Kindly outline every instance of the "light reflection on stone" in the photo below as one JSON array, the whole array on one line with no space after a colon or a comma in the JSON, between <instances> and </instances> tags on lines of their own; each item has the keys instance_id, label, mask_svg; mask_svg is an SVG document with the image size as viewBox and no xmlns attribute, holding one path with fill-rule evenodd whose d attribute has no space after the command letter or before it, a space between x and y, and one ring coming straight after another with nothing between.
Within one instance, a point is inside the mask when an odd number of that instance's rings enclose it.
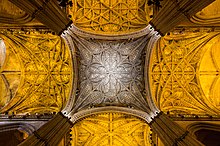
<instances>
[{"instance_id":1,"label":"light reflection on stone","mask_svg":"<svg viewBox=\"0 0 220 146\"><path fill-rule=\"evenodd\" d=\"M143 55L143 49L146 44L146 38L143 37L138 39L130 41L129 40L119 41L110 41L88 40L82 39L81 44L77 44L80 51L80 70L79 74L80 88L80 92L76 105L80 107L105 104L118 105L133 105L139 107L139 103L143 105L144 99L142 94L144 89L144 76L143 71L144 73L143 64L144 66Z\"/></svg>"}]
</instances>

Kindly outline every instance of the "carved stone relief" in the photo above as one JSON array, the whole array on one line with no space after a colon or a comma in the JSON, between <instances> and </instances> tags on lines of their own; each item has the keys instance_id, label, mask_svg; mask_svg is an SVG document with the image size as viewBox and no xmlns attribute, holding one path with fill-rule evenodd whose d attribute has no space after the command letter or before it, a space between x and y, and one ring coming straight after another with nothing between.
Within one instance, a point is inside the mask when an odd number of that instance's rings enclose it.
<instances>
[{"instance_id":1,"label":"carved stone relief","mask_svg":"<svg viewBox=\"0 0 220 146\"><path fill-rule=\"evenodd\" d=\"M152 6L148 6L146 1L144 0L112 0L108 1L102 0L92 0L94 1L88 0L72 0L73 4L73 7L69 9L69 12L75 25L81 29L92 32L98 33L113 34L133 32L141 29L147 26L147 23L151 20L150 15L152 14L153 8Z\"/></svg>"},{"instance_id":2,"label":"carved stone relief","mask_svg":"<svg viewBox=\"0 0 220 146\"><path fill-rule=\"evenodd\" d=\"M152 96L160 109L165 112L169 112L171 114L195 114L202 115L207 114L214 115L219 114L220 109L219 82L219 70L218 57L219 33L192 33L191 31L190 35L186 34L182 34L167 36L163 38L159 41L154 49L151 59L151 66L149 71L151 80L151 88Z\"/></svg>"},{"instance_id":3,"label":"carved stone relief","mask_svg":"<svg viewBox=\"0 0 220 146\"><path fill-rule=\"evenodd\" d=\"M14 91L10 98L10 102L3 107L0 111L2 113L9 112L9 113L13 112L18 114L31 113L40 113L57 112L61 110L65 105L70 94L71 87L72 81L71 56L69 51L63 40L61 38L51 34L43 34L36 32L30 35L29 35L22 32L13 34L9 33L1 34L0 36L4 41L6 45L6 60L2 67L0 71L1 76L4 76L7 81L9 85L7 90ZM0 99L3 100L7 97L4 96L0 96Z\"/></svg>"},{"instance_id":4,"label":"carved stone relief","mask_svg":"<svg viewBox=\"0 0 220 146\"><path fill-rule=\"evenodd\" d=\"M144 49L147 43L148 38L145 36L140 38L131 40L118 40L112 41L88 39L78 37L76 45L78 48L80 53L79 76L79 90L80 92L78 96L75 104L74 109L77 110L94 106L116 105L117 106L130 106L134 107L138 109L146 110L148 108L147 103L143 94L145 88L144 81Z\"/></svg>"},{"instance_id":5,"label":"carved stone relief","mask_svg":"<svg viewBox=\"0 0 220 146\"><path fill-rule=\"evenodd\" d=\"M75 146L89 145L114 146L146 146L150 145L150 135L151 133L149 125L148 125L142 120L134 116L124 114L120 113L106 112L108 113L97 114L89 116L78 122L73 126L71 134L72 134L72 139L71 144Z\"/></svg>"}]
</instances>

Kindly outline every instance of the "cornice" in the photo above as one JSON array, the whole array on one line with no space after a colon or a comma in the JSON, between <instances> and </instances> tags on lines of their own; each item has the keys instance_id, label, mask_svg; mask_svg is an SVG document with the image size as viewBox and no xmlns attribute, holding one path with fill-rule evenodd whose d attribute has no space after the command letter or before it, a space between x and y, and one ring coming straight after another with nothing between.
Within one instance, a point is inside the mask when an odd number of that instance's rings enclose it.
<instances>
[{"instance_id":1,"label":"cornice","mask_svg":"<svg viewBox=\"0 0 220 146\"><path fill-rule=\"evenodd\" d=\"M76 27L74 24L70 25L66 31L64 31L63 35L67 34L65 33L74 34L81 37L86 38L98 39L105 40L114 40L129 39L133 39L141 37L147 35L145 36L149 37L154 34L154 29L150 24L143 29L135 32L120 34L97 34L85 31Z\"/></svg>"},{"instance_id":2,"label":"cornice","mask_svg":"<svg viewBox=\"0 0 220 146\"><path fill-rule=\"evenodd\" d=\"M74 123L78 121L79 120L91 115L100 113L104 113L108 112L107 113L111 112L122 113L132 115L140 118L144 120L148 123L150 123L152 119L151 118L153 114L153 113L148 114L148 113L138 110L131 108L124 107L110 106L105 106L107 107L102 107L92 108L81 111L80 111L76 113L71 112L70 114L66 115L67 117L71 118L70 120Z\"/></svg>"}]
</instances>

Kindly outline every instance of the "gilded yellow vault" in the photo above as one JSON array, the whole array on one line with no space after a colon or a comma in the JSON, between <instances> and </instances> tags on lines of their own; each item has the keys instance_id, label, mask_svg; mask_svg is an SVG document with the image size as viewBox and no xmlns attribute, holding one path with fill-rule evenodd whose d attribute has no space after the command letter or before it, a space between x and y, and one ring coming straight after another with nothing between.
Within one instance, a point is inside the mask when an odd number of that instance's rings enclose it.
<instances>
[{"instance_id":1,"label":"gilded yellow vault","mask_svg":"<svg viewBox=\"0 0 220 146\"><path fill-rule=\"evenodd\" d=\"M69 128L72 123L75 125L71 128L71 146L145 146L156 145L152 140L152 132L147 121L159 136L159 132L169 133L175 137L173 142L180 143L188 138L188 132L182 134L180 129L175 130L171 122L153 106L155 102L161 111L173 114L204 114L216 115L220 113L220 52L219 48L220 42L220 33L189 32L168 35L160 39L154 48L149 47L160 35L156 29L158 25L154 26L148 25L155 9L154 17L158 13L159 9L168 8L163 2L152 0L72 0L73 7L68 6L64 8L70 15L74 25L65 24L53 23L49 29L55 30L56 26L61 28L61 35L68 42L69 48L62 38L47 32L47 28L37 21L35 26L30 23L37 14L45 14L46 10L52 10L48 14L55 14L50 18L61 18L41 22L48 26L54 20L64 23L65 14L54 13L55 9L48 9L49 1L31 1L38 3L43 3L42 7L37 7L31 16L11 3L7 0L0 0L0 28L4 28L0 32L0 114L5 113L10 115L15 114L27 114L59 112L61 119L60 126L49 125L49 129L55 127L54 130L42 129L43 133L53 133L60 128L62 137L65 132L69 134ZM203 24L207 25L219 23L219 12L220 0L197 14L187 23ZM12 24L22 30L21 32L14 32L7 26L10 19ZM34 135L45 143L49 140L40 135L37 130ZM145 64L149 59L146 54L150 53L152 49L152 55L150 59L150 68ZM29 31L29 26L32 30L40 25L43 31ZM169 134L162 134L164 142L169 141ZM66 137L64 136L59 145L66 145ZM135 114L145 118L146 121L134 116ZM68 106L68 110L64 108L69 98ZM151 90L152 96L148 96L148 90ZM100 114L90 114L96 110ZM159 22L164 22L159 19L153 19ZM112 112L102 112L103 109ZM163 7L157 6L159 2ZM171 13L180 14L170 10ZM125 114L129 112L134 115ZM151 83L148 89L148 82ZM153 98L153 102L148 98ZM186 15L189 13L181 12ZM58 5L56 10L60 9ZM149 6L151 1L154 2ZM9 28L7 31L4 27ZM44 16L38 18L45 18Z\"/></svg>"},{"instance_id":2,"label":"gilded yellow vault","mask_svg":"<svg viewBox=\"0 0 220 146\"><path fill-rule=\"evenodd\" d=\"M133 116L120 113L116 113L108 112L110 113L105 113L93 115L87 117L79 121L73 126L71 134L72 134L72 146L127 146L149 146L150 144L150 127L143 121Z\"/></svg>"},{"instance_id":3,"label":"gilded yellow vault","mask_svg":"<svg viewBox=\"0 0 220 146\"><path fill-rule=\"evenodd\" d=\"M15 33L13 34L9 33L1 34L0 37L4 40L6 47L6 58L4 63L0 70L1 79L1 86L5 88L4 90L0 90L0 95L1 107L4 106L0 112L30 113L37 113L57 112L64 108L70 93L72 81L72 68L71 57L70 52L68 48L60 37L49 34L41 34L36 32L31 34L19 33ZM7 105L6 101L9 102ZM2 81L4 79L4 84Z\"/></svg>"},{"instance_id":4,"label":"gilded yellow vault","mask_svg":"<svg viewBox=\"0 0 220 146\"><path fill-rule=\"evenodd\" d=\"M153 96L156 103L162 111L174 113L195 114L218 114L220 109L220 94L218 90L220 86L219 81L219 60L217 56L220 56L218 49L220 37L219 33L188 33L183 34L166 36L159 41L154 49L151 59L151 66L150 70L151 80L151 91Z\"/></svg>"},{"instance_id":5,"label":"gilded yellow vault","mask_svg":"<svg viewBox=\"0 0 220 146\"><path fill-rule=\"evenodd\" d=\"M130 32L134 31L139 30L147 26L147 24L150 20L150 16L152 13L152 8L150 8L147 4L145 0L72 0L73 2L73 7L70 11L74 24L81 29L97 33L105 33L109 34L122 33Z\"/></svg>"}]
</instances>

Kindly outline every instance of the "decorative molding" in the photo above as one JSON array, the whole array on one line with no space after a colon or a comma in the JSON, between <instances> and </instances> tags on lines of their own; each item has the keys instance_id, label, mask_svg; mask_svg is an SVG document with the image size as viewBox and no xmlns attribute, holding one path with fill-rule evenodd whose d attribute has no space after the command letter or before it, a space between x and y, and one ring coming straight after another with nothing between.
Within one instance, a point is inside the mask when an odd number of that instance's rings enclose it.
<instances>
[{"instance_id":1,"label":"decorative molding","mask_svg":"<svg viewBox=\"0 0 220 146\"><path fill-rule=\"evenodd\" d=\"M0 133L13 130L20 130L28 134L29 135L33 134L34 130L35 132L35 127L29 124L25 123L6 123L8 124L4 123L3 125L0 121Z\"/></svg>"},{"instance_id":2,"label":"decorative molding","mask_svg":"<svg viewBox=\"0 0 220 146\"><path fill-rule=\"evenodd\" d=\"M155 114L160 112L160 108L159 110L158 108L154 101L154 97L153 97L151 92L150 77L150 73L149 75L150 70L151 60L152 52L159 38L160 40L161 36L156 30L150 39L145 51L146 55L145 60L144 75L145 79L145 84L146 98L148 102L148 104L152 112L156 113Z\"/></svg>"},{"instance_id":3,"label":"decorative molding","mask_svg":"<svg viewBox=\"0 0 220 146\"><path fill-rule=\"evenodd\" d=\"M41 126L48 122L53 116L54 115L12 115L0 115L0 132L6 131L14 129L18 129L27 132L28 135L31 135L34 131L38 130Z\"/></svg>"},{"instance_id":4,"label":"decorative molding","mask_svg":"<svg viewBox=\"0 0 220 146\"><path fill-rule=\"evenodd\" d=\"M220 125L219 124L215 124L204 122L203 123L199 122L194 122L196 123L191 124L186 127L187 130L190 131L191 134L195 137L196 137L195 134L195 132L200 130L203 129L216 131L220 132Z\"/></svg>"},{"instance_id":5,"label":"decorative molding","mask_svg":"<svg viewBox=\"0 0 220 146\"><path fill-rule=\"evenodd\" d=\"M122 113L135 116L140 118L144 120L148 123L149 123L153 120L152 119L151 117L155 116L154 115L152 112L148 114L148 113L143 111L137 110L131 107L126 107L111 106L107 106L103 107L94 107L80 111L76 113L72 112L66 116L70 118L72 119L70 119L72 123L76 123L77 121L86 117L87 116L95 114L104 113L114 112L115 113Z\"/></svg>"},{"instance_id":6,"label":"decorative molding","mask_svg":"<svg viewBox=\"0 0 220 146\"><path fill-rule=\"evenodd\" d=\"M73 24L66 30L68 31L64 31L64 36L66 33L73 36L74 35L79 36L77 37L90 38L95 39L112 40L116 40L129 39L133 39L141 37L147 35L145 36L150 37L152 34L153 36L154 28L149 24L144 28L138 31L133 32L129 33L117 34L98 34L90 32L87 32L78 28Z\"/></svg>"},{"instance_id":7,"label":"decorative molding","mask_svg":"<svg viewBox=\"0 0 220 146\"><path fill-rule=\"evenodd\" d=\"M220 8L219 9L220 5L220 0L215 0L213 3L206 7L202 10L194 15L194 16L189 19L193 24L205 26L211 26L212 28L213 24L215 26L220 26L219 24L220 22L220 12L219 14Z\"/></svg>"},{"instance_id":8,"label":"decorative molding","mask_svg":"<svg viewBox=\"0 0 220 146\"><path fill-rule=\"evenodd\" d=\"M218 115L203 115L187 114L167 114L169 118L170 118L175 121L220 121L220 116Z\"/></svg>"},{"instance_id":9,"label":"decorative molding","mask_svg":"<svg viewBox=\"0 0 220 146\"><path fill-rule=\"evenodd\" d=\"M0 5L0 21L1 25L10 25L10 27L13 25L25 24L30 22L34 19L32 17L25 12L20 9L16 6L7 0L1 0Z\"/></svg>"},{"instance_id":10,"label":"decorative molding","mask_svg":"<svg viewBox=\"0 0 220 146\"><path fill-rule=\"evenodd\" d=\"M73 108L74 105L76 101L76 96L78 92L77 90L78 86L78 77L79 73L78 68L78 60L77 49L72 40L72 37L69 35L67 35L63 33L61 36L66 42L69 47L71 54L72 64L73 72L74 72L72 77L73 79L72 87L71 87L72 89L70 93L69 99L68 100L65 106L62 110L62 113L65 114L69 114Z\"/></svg>"}]
</instances>

